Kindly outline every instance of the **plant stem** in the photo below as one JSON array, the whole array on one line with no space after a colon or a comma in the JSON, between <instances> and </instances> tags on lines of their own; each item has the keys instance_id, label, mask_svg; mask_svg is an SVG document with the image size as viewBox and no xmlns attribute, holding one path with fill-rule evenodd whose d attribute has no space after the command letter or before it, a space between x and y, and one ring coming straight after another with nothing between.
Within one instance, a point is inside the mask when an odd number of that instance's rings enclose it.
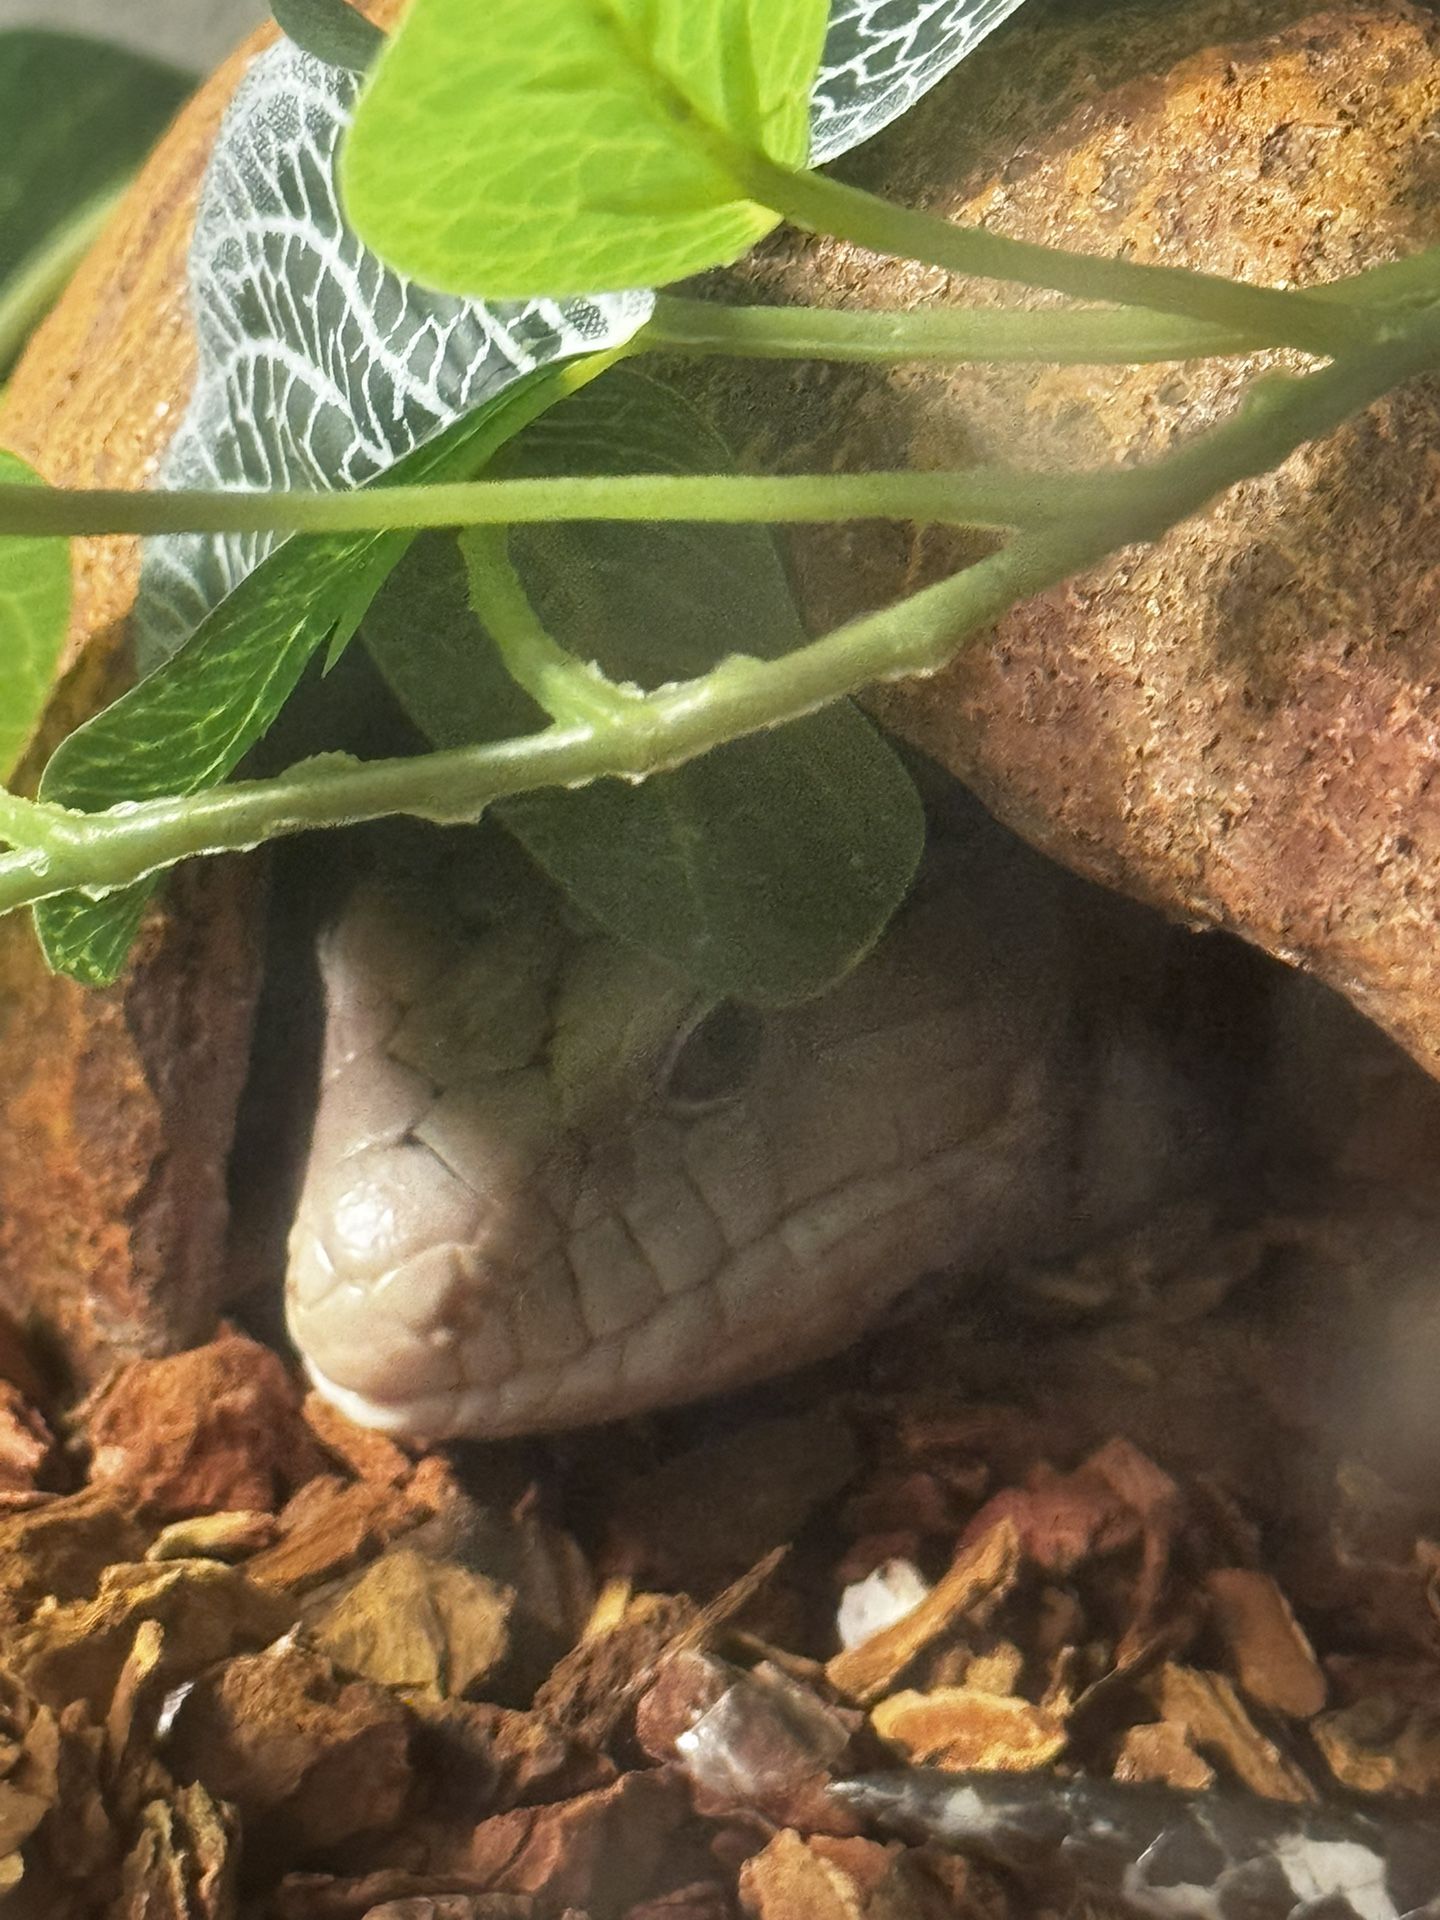
<instances>
[{"instance_id":1,"label":"plant stem","mask_svg":"<svg viewBox=\"0 0 1440 1920\"><path fill-rule=\"evenodd\" d=\"M1431 312L1384 345L1302 377L1268 380L1238 415L1150 468L1117 475L1107 496L1086 498L1068 520L1035 528L969 569L772 662L733 657L702 678L637 699L626 716L599 727L554 727L533 736L402 760L296 770L276 780L240 783L186 799L165 799L89 816L33 807L9 797L0 830L32 850L0 857L0 912L79 887L95 892L125 886L194 855L244 849L291 832L401 813L447 824L474 819L497 798L559 784L574 786L607 776L633 778L669 768L739 735L785 723L878 680L937 670L960 646L1026 597L1051 587L1120 546L1157 536L1232 484L1269 470L1298 446L1324 435L1399 382L1432 369L1440 358L1440 313Z\"/></svg>"},{"instance_id":2,"label":"plant stem","mask_svg":"<svg viewBox=\"0 0 1440 1920\"><path fill-rule=\"evenodd\" d=\"M1385 262L1332 282L1307 290L1313 298L1343 300L1357 307L1363 305L1375 310L1415 308L1440 300L1440 247L1431 247L1396 261Z\"/></svg>"},{"instance_id":3,"label":"plant stem","mask_svg":"<svg viewBox=\"0 0 1440 1920\"><path fill-rule=\"evenodd\" d=\"M629 719L644 695L613 683L594 666L578 659L552 638L536 614L510 560L504 531L476 528L459 541L466 564L470 602L495 645L511 678L560 726L604 726Z\"/></svg>"},{"instance_id":4,"label":"plant stem","mask_svg":"<svg viewBox=\"0 0 1440 1920\"><path fill-rule=\"evenodd\" d=\"M633 350L864 363L936 360L959 362L1050 364L1136 364L1236 354L1264 345L1250 332L1138 309L1104 310L931 309L911 312L734 306L659 294L650 320L630 344Z\"/></svg>"},{"instance_id":5,"label":"plant stem","mask_svg":"<svg viewBox=\"0 0 1440 1920\"><path fill-rule=\"evenodd\" d=\"M451 482L334 492L212 490L159 492L39 488L32 485L0 485L0 533L59 536L116 534L281 532L321 534L571 521L815 522L849 518L886 517L1007 529L1052 516L1078 504L1080 483L1071 478L979 468L962 471L776 476L643 474Z\"/></svg>"},{"instance_id":6,"label":"plant stem","mask_svg":"<svg viewBox=\"0 0 1440 1920\"><path fill-rule=\"evenodd\" d=\"M928 262L955 274L995 279L1057 291L1088 300L1114 301L1244 331L1260 344L1292 346L1324 357L1366 345L1377 336L1377 317L1363 307L1313 299L1311 294L1252 285L1186 269L1136 263L1071 252L951 223L942 217L899 206L818 173L788 169L755 155L735 155L732 160L753 198L804 229L844 238L877 252Z\"/></svg>"}]
</instances>

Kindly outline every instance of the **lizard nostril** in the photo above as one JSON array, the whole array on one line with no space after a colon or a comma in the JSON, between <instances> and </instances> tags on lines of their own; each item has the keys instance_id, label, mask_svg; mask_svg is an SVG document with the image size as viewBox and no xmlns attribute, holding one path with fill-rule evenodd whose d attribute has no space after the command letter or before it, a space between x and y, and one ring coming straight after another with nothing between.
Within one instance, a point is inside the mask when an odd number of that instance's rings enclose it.
<instances>
[{"instance_id":1,"label":"lizard nostril","mask_svg":"<svg viewBox=\"0 0 1440 1920\"><path fill-rule=\"evenodd\" d=\"M757 1010L734 1001L722 1001L703 1013L678 1036L660 1078L660 1093L674 1111L682 1115L702 1113L739 1095L756 1064L764 1029L763 1015Z\"/></svg>"}]
</instances>

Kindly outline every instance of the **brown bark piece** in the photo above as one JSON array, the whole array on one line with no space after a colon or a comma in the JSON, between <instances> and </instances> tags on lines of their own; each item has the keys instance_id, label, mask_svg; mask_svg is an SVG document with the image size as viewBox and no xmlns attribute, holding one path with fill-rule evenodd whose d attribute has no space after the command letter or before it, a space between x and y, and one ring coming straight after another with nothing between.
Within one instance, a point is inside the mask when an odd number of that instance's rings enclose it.
<instances>
[{"instance_id":1,"label":"brown bark piece","mask_svg":"<svg viewBox=\"0 0 1440 1920\"><path fill-rule=\"evenodd\" d=\"M1362 1699L1351 1706L1316 1717L1310 1731L1336 1778L1348 1789L1367 1793L1412 1795L1428 1799L1440 1792L1440 1711L1434 1698L1433 1679L1429 1700L1402 1702L1378 1693Z\"/></svg>"},{"instance_id":2,"label":"brown bark piece","mask_svg":"<svg viewBox=\"0 0 1440 1920\"><path fill-rule=\"evenodd\" d=\"M630 1909L624 1920L733 1920L735 1909L734 1903L726 1889L716 1882L704 1881L685 1887L651 1901L640 1902Z\"/></svg>"},{"instance_id":3,"label":"brown bark piece","mask_svg":"<svg viewBox=\"0 0 1440 1920\"><path fill-rule=\"evenodd\" d=\"M1052 1714L1022 1698L988 1692L977 1686L941 1687L927 1692L902 1691L886 1698L871 1709L871 1721L878 1735L900 1747L914 1764L940 1766L953 1771L1030 1771L1054 1761L1066 1746L1066 1729Z\"/></svg>"},{"instance_id":4,"label":"brown bark piece","mask_svg":"<svg viewBox=\"0 0 1440 1920\"><path fill-rule=\"evenodd\" d=\"M540 1712L505 1709L489 1703L458 1701L428 1702L422 1699L408 1702L416 1725L413 1750L417 1772L430 1786L428 1817L440 1825L473 1825L479 1813L489 1814L563 1799L611 1784L617 1771L612 1761L561 1732Z\"/></svg>"},{"instance_id":5,"label":"brown bark piece","mask_svg":"<svg viewBox=\"0 0 1440 1920\"><path fill-rule=\"evenodd\" d=\"M381 1433L358 1426L313 1390L305 1395L302 1415L319 1445L359 1480L375 1485L397 1485L408 1478L415 1463L401 1446Z\"/></svg>"},{"instance_id":6,"label":"brown bark piece","mask_svg":"<svg viewBox=\"0 0 1440 1920\"><path fill-rule=\"evenodd\" d=\"M266 1511L320 1470L323 1460L300 1413L297 1386L277 1354L247 1337L228 1331L202 1347L163 1359L135 1361L123 1369L97 1396L86 1423L93 1453L92 1480L119 1484L148 1512L168 1516L228 1509Z\"/></svg>"},{"instance_id":7,"label":"brown bark piece","mask_svg":"<svg viewBox=\"0 0 1440 1920\"><path fill-rule=\"evenodd\" d=\"M155 1800L142 1811L139 1833L124 1863L120 1896L110 1910L111 1920L229 1920L237 1911L238 1835L233 1814L197 1784L178 1790L173 1799Z\"/></svg>"},{"instance_id":8,"label":"brown bark piece","mask_svg":"<svg viewBox=\"0 0 1440 1920\"><path fill-rule=\"evenodd\" d=\"M7 1628L28 1617L43 1602L63 1603L89 1596L109 1564L139 1560L149 1542L149 1533L113 1490L88 1489L44 1503L34 1509L0 1517L0 1624Z\"/></svg>"},{"instance_id":9,"label":"brown bark piece","mask_svg":"<svg viewBox=\"0 0 1440 1920\"><path fill-rule=\"evenodd\" d=\"M274 1920L366 1920L378 1913L407 1920L490 1920L534 1920L537 1903L524 1896L484 1892L476 1875L421 1875L389 1869L349 1880L297 1873L283 1882L268 1909Z\"/></svg>"},{"instance_id":10,"label":"brown bark piece","mask_svg":"<svg viewBox=\"0 0 1440 1920\"><path fill-rule=\"evenodd\" d=\"M276 1532L276 1519L271 1513L233 1510L199 1515L178 1521L162 1529L145 1554L148 1561L201 1558L233 1562L244 1560L273 1544Z\"/></svg>"},{"instance_id":11,"label":"brown bark piece","mask_svg":"<svg viewBox=\"0 0 1440 1920\"><path fill-rule=\"evenodd\" d=\"M477 1693L486 1681L494 1682L511 1651L511 1618L517 1604L514 1592L450 1562L433 1560L403 1546L387 1551L335 1600L307 1614L307 1628L320 1645L344 1670L420 1697L437 1700Z\"/></svg>"},{"instance_id":12,"label":"brown bark piece","mask_svg":"<svg viewBox=\"0 0 1440 1920\"><path fill-rule=\"evenodd\" d=\"M890 686L872 696L879 715L977 787L1007 821L1064 862L1193 922L1225 925L1273 953L1305 963L1440 1072L1440 786L1435 781L1436 545L1440 516L1431 476L1437 421L1434 388L1415 383L1266 476L1245 483L1150 548L1133 548L1014 612L935 678ZM1284 284L1319 283L1434 243L1437 164L1429 131L1440 108L1440 24L1406 0L1310 7L1279 0L1191 0L1099 12L1032 0L1000 36L842 167L861 186L1016 239ZM829 366L690 374L747 457L800 469L1010 464L1054 471L1157 457L1182 437L1230 415L1257 371L1299 368L1298 355L1137 368L900 367L887 374ZM847 243L780 236L730 277L729 296L866 306L1043 305L1048 299L874 257ZM796 536L801 591L813 627L830 628L975 556L975 541L933 530L858 524Z\"/></svg>"},{"instance_id":13,"label":"brown bark piece","mask_svg":"<svg viewBox=\"0 0 1440 1920\"><path fill-rule=\"evenodd\" d=\"M557 1914L567 1907L581 1908L598 1920L613 1920L635 1904L697 1877L684 1871L687 1864L699 1864L700 1852L686 1847L685 1830L691 1818L687 1796L678 1778L662 1771L627 1773L610 1786L554 1806L515 1810L489 1819L476 1828L465 1849L464 1865L485 1875L493 1891L533 1895L545 1914Z\"/></svg>"},{"instance_id":14,"label":"brown bark piece","mask_svg":"<svg viewBox=\"0 0 1440 1920\"><path fill-rule=\"evenodd\" d=\"M268 1588L300 1594L367 1561L389 1541L417 1526L434 1508L412 1487L373 1486L363 1482L345 1483L335 1476L323 1475L309 1481L287 1505L278 1518L280 1538L248 1562L247 1571L256 1582Z\"/></svg>"},{"instance_id":15,"label":"brown bark piece","mask_svg":"<svg viewBox=\"0 0 1440 1920\"><path fill-rule=\"evenodd\" d=\"M283 1643L262 1653L238 1657L199 1681L182 1702L171 1733L167 1754L179 1778L203 1782L208 1792L234 1805L242 1820L248 1863L275 1871L362 1834L392 1826L403 1807L411 1779L408 1762L409 1722L402 1706L383 1689L365 1682L342 1680L323 1656Z\"/></svg>"},{"instance_id":16,"label":"brown bark piece","mask_svg":"<svg viewBox=\"0 0 1440 1920\"><path fill-rule=\"evenodd\" d=\"M740 1877L740 1897L745 1910L761 1920L940 1920L969 1912L968 1906L955 1907L948 1893L914 1868L909 1850L864 1839L805 1839L790 1830L782 1830L745 1866Z\"/></svg>"},{"instance_id":17,"label":"brown bark piece","mask_svg":"<svg viewBox=\"0 0 1440 1920\"><path fill-rule=\"evenodd\" d=\"M1009 1519L1002 1519L958 1553L951 1567L933 1589L909 1614L859 1645L837 1655L828 1662L825 1673L836 1690L864 1705L890 1690L907 1668L938 1640L959 1634L973 1610L993 1605L1013 1587L1021 1567L1021 1547L1017 1530Z\"/></svg>"},{"instance_id":18,"label":"brown bark piece","mask_svg":"<svg viewBox=\"0 0 1440 1920\"><path fill-rule=\"evenodd\" d=\"M1189 1743L1182 1729L1168 1722L1130 1727L1124 1735L1114 1769L1114 1778L1126 1782L1156 1782L1186 1791L1204 1791L1215 1784L1215 1772Z\"/></svg>"},{"instance_id":19,"label":"brown bark piece","mask_svg":"<svg viewBox=\"0 0 1440 1920\"><path fill-rule=\"evenodd\" d=\"M7 1653L12 1666L37 1696L57 1706L83 1699L107 1708L130 1651L137 1627L144 1621L158 1622L165 1630L166 1670L177 1681L240 1649L263 1644L291 1626L293 1610L285 1600L263 1590L239 1571L212 1560L114 1565L104 1569L95 1598L42 1606L25 1626L11 1636Z\"/></svg>"},{"instance_id":20,"label":"brown bark piece","mask_svg":"<svg viewBox=\"0 0 1440 1920\"><path fill-rule=\"evenodd\" d=\"M1250 1791L1272 1800L1308 1803L1317 1797L1304 1775L1254 1723L1233 1686L1224 1676L1170 1663L1162 1667L1151 1688L1162 1717L1182 1730L1198 1748L1220 1754Z\"/></svg>"},{"instance_id":21,"label":"brown bark piece","mask_svg":"<svg viewBox=\"0 0 1440 1920\"><path fill-rule=\"evenodd\" d=\"M80 1381L94 1380L114 1361L172 1349L212 1332L222 1300L226 1159L246 1063L249 1026L259 969L257 929L263 906L259 871L229 860L182 874L149 916L135 958L116 987L95 991L49 974L23 915L0 923L0 1280L4 1296L16 1311L33 1316Z\"/></svg>"},{"instance_id":22,"label":"brown bark piece","mask_svg":"<svg viewBox=\"0 0 1440 1920\"><path fill-rule=\"evenodd\" d=\"M1240 1568L1213 1569L1205 1582L1213 1619L1231 1657L1239 1683L1248 1696L1262 1706L1300 1719L1319 1713L1326 1701L1325 1679L1309 1641L1277 1583L1267 1574Z\"/></svg>"},{"instance_id":23,"label":"brown bark piece","mask_svg":"<svg viewBox=\"0 0 1440 1920\"><path fill-rule=\"evenodd\" d=\"M29 1504L43 1485L54 1462L54 1439L42 1417L20 1391L8 1381L0 1379L0 1508Z\"/></svg>"}]
</instances>

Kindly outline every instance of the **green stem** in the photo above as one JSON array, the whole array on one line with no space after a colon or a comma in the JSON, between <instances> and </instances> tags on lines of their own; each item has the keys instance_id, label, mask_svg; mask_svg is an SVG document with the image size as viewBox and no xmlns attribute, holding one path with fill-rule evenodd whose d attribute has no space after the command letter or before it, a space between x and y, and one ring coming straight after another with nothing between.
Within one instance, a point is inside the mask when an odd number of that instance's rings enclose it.
<instances>
[{"instance_id":1,"label":"green stem","mask_svg":"<svg viewBox=\"0 0 1440 1920\"><path fill-rule=\"evenodd\" d=\"M278 532L320 534L581 521L806 522L881 517L1006 529L1066 511L1081 499L1075 479L979 468L964 471L774 476L648 474L470 481L329 492L71 490L0 484L0 532L40 536L121 534Z\"/></svg>"},{"instance_id":2,"label":"green stem","mask_svg":"<svg viewBox=\"0 0 1440 1920\"><path fill-rule=\"evenodd\" d=\"M540 622L510 560L506 537L502 530L478 529L465 534L460 543L466 565L471 605L492 639L511 678L559 725L602 727L629 719L644 696L610 682L594 665L582 662L557 643Z\"/></svg>"},{"instance_id":3,"label":"green stem","mask_svg":"<svg viewBox=\"0 0 1440 1920\"><path fill-rule=\"evenodd\" d=\"M1087 300L1114 301L1247 332L1257 343L1295 347L1325 357L1367 345L1377 337L1377 317L1364 308L1314 300L1310 294L1252 285L1186 269L1135 263L1071 252L952 223L941 217L899 206L821 174L785 168L756 156L735 154L731 161L753 198L806 230L838 236L880 253L929 262L955 274L995 279L1057 291Z\"/></svg>"},{"instance_id":4,"label":"green stem","mask_svg":"<svg viewBox=\"0 0 1440 1920\"><path fill-rule=\"evenodd\" d=\"M62 222L47 238L43 247L23 262L17 273L7 281L0 299L0 373L9 370L33 330L54 304L111 215L128 184L128 180L97 195Z\"/></svg>"},{"instance_id":5,"label":"green stem","mask_svg":"<svg viewBox=\"0 0 1440 1920\"><path fill-rule=\"evenodd\" d=\"M1312 297L1319 299L1336 299L1379 312L1407 310L1440 301L1440 247L1431 247L1396 261L1387 262L1308 290Z\"/></svg>"},{"instance_id":6,"label":"green stem","mask_svg":"<svg viewBox=\"0 0 1440 1920\"><path fill-rule=\"evenodd\" d=\"M474 819L497 798L554 785L579 785L607 776L634 778L676 765L738 735L785 723L878 680L937 670L963 641L988 627L1020 600L1057 584L1123 544L1152 538L1238 481L1269 471L1298 446L1324 435L1399 382L1432 369L1440 357L1440 314L1431 313L1373 351L1302 377L1268 381L1242 413L1146 471L1123 474L1108 500L1093 500L1069 521L1034 529L974 566L879 613L864 617L776 661L732 658L703 678L638 699L626 717L602 727L555 727L534 736L402 760L293 772L277 780L234 784L193 798L157 800L98 815L63 814L13 801L0 829L34 846L28 821L44 832L43 862L33 850L0 858L0 912L79 887L95 892L130 885L188 857L247 848L288 833L401 813L448 824Z\"/></svg>"},{"instance_id":7,"label":"green stem","mask_svg":"<svg viewBox=\"0 0 1440 1920\"><path fill-rule=\"evenodd\" d=\"M1113 309L926 308L910 311L729 305L658 293L650 322L628 343L629 351L860 363L933 360L995 364L1142 364L1250 353L1271 344L1267 334L1137 307ZM1399 314L1440 298L1440 247L1304 290L1309 300Z\"/></svg>"},{"instance_id":8,"label":"green stem","mask_svg":"<svg viewBox=\"0 0 1440 1920\"><path fill-rule=\"evenodd\" d=\"M1138 364L1244 353L1264 344L1251 333L1141 309L1097 310L934 309L911 312L732 306L662 294L657 297L652 318L630 344L634 350L845 362L927 361L1046 364Z\"/></svg>"},{"instance_id":9,"label":"green stem","mask_svg":"<svg viewBox=\"0 0 1440 1920\"><path fill-rule=\"evenodd\" d=\"M1324 358L1369 344L1379 331L1375 316L1364 309L1314 301L1305 293L1255 286L1192 270L1107 259L1014 239L899 206L812 170L783 165L741 142L700 107L687 88L661 67L645 37L607 7L603 21L614 34L622 58L643 74L678 126L730 175L740 193L804 229L843 238L880 253L935 264L952 273L1009 281L1089 299L1115 302L1252 332L1260 344L1296 347Z\"/></svg>"}]
</instances>

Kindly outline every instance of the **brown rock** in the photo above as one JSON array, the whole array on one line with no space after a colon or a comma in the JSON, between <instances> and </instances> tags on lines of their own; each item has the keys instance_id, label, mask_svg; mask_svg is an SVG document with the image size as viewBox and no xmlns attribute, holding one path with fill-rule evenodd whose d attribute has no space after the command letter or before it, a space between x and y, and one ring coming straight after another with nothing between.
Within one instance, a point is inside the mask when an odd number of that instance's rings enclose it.
<instances>
[{"instance_id":1,"label":"brown rock","mask_svg":"<svg viewBox=\"0 0 1440 1920\"><path fill-rule=\"evenodd\" d=\"M1434 939L1440 854L1433 701L1437 673L1433 390L1414 384L1146 549L1132 549L1018 610L934 679L887 687L873 701L882 717L970 781L1010 824L1068 864L1199 924L1220 924L1321 974L1432 1069L1440 1071L1440 951ZM1278 283L1319 283L1432 244L1436 162L1429 133L1440 105L1440 27L1430 11L1395 0L1328 6L1269 0L1166 0L1143 9L1077 10L1062 0L1031 0L1006 31L843 167L859 185L1022 240ZM1231 413L1255 374L1299 361L1275 355L1138 368L766 368L692 375L748 457L794 468L956 466L988 461L1054 470L1139 461ZM1038 305L1048 299L874 257L844 243L781 236L730 278L730 296L867 306ZM929 530L858 525L803 533L794 545L811 624L825 629L975 557L975 542Z\"/></svg>"},{"instance_id":2,"label":"brown rock","mask_svg":"<svg viewBox=\"0 0 1440 1920\"><path fill-rule=\"evenodd\" d=\"M25 915L0 923L0 1293L22 1316L33 1311L70 1367L88 1382L117 1359L169 1350L212 1332L221 1300L226 1164L258 975L262 870L229 860L181 874L149 917L132 964L115 988L93 992L48 974ZM201 93L144 170L89 259L15 371L0 409L0 439L57 485L143 486L150 480L183 408L193 373L193 344L186 300L185 258L204 158L241 64L232 60ZM128 623L138 577L138 541L77 541L74 603L60 686L18 781L28 789L57 739L123 690L129 676Z\"/></svg>"}]
</instances>

